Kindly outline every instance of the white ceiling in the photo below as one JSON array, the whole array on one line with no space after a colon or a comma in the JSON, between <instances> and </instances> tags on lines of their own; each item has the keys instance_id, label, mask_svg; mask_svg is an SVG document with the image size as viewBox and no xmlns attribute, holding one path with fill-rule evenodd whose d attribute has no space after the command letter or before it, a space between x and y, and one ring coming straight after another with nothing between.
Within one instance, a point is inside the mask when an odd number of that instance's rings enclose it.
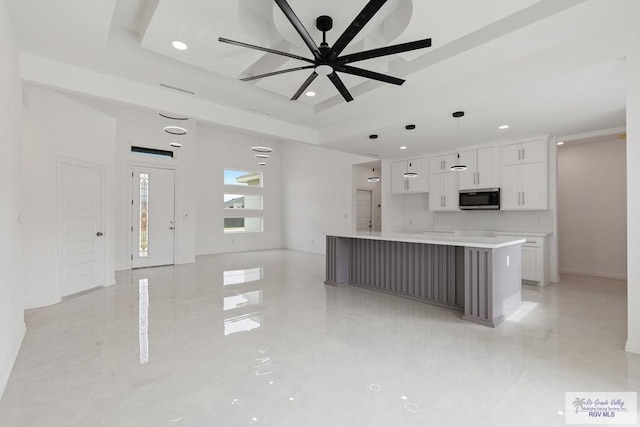
<instances>
[{"instance_id":1,"label":"white ceiling","mask_svg":"<svg viewBox=\"0 0 640 427\"><path fill-rule=\"evenodd\" d=\"M271 0L68 0L59 3L48 0L8 0L22 51L158 88L161 83L194 91L195 95L182 96L234 108L249 118L256 114L301 125L319 134L319 143L335 149L361 154L373 151L386 159L447 150L460 146L546 134L571 135L623 127L625 123L625 56L632 47L626 32L639 12L638 0L484 0L389 0L344 53L432 37L433 47L396 56L360 62L357 66L407 79L401 88L348 75L340 75L356 100L346 103L324 76L318 77L311 86L318 96L288 100L310 73L309 69L248 82L238 82L238 78L307 64L296 60L217 42L218 36L311 57L307 49L277 6ZM318 45L322 35L315 27L315 19L322 14L333 16L335 28L326 35L330 45L365 5L365 1L324 0L320 2L289 0L290 4ZM182 40L190 46L185 52L171 48L172 40ZM458 122L450 114L463 109L467 115ZM408 133L403 126L415 122L417 129ZM373 144L367 136L373 132L381 135ZM497 130L500 124L510 124L508 131ZM216 117L200 118L215 125ZM408 151L398 151L399 145L409 145Z\"/></svg>"}]
</instances>

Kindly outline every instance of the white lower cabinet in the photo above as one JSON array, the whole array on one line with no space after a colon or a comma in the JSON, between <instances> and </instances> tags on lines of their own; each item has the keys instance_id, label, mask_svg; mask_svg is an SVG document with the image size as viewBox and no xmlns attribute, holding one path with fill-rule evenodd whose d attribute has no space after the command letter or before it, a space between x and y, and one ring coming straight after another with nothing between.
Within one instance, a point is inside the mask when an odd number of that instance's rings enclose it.
<instances>
[{"instance_id":1,"label":"white lower cabinet","mask_svg":"<svg viewBox=\"0 0 640 427\"><path fill-rule=\"evenodd\" d=\"M522 244L522 261L521 259L522 268L521 277L523 281L536 282L540 285L545 285L547 281L545 265L545 237L540 235L520 235L508 233L496 232L496 236L507 237L517 239L526 239L526 242Z\"/></svg>"},{"instance_id":2,"label":"white lower cabinet","mask_svg":"<svg viewBox=\"0 0 640 427\"><path fill-rule=\"evenodd\" d=\"M541 251L539 247L534 247L522 245L522 280L525 280L538 282L542 281L542 277L540 273L540 259Z\"/></svg>"},{"instance_id":3,"label":"white lower cabinet","mask_svg":"<svg viewBox=\"0 0 640 427\"><path fill-rule=\"evenodd\" d=\"M444 173L434 173L430 175L429 198L429 210L434 211L454 211L459 210L458 174L455 172L446 172Z\"/></svg>"}]
</instances>

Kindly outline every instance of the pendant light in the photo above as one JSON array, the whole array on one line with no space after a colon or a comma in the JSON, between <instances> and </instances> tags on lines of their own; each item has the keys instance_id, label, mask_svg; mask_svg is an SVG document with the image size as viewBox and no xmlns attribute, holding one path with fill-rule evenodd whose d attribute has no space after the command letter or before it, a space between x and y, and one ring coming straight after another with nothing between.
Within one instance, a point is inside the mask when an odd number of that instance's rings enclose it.
<instances>
[{"instance_id":1,"label":"pendant light","mask_svg":"<svg viewBox=\"0 0 640 427\"><path fill-rule=\"evenodd\" d=\"M408 167L410 162L407 162L407 168L406 172L402 175L406 178L415 178L419 175L415 172L409 172ZM409 131L413 130L416 128L415 124L410 124L405 126L405 129Z\"/></svg>"},{"instance_id":2,"label":"pendant light","mask_svg":"<svg viewBox=\"0 0 640 427\"><path fill-rule=\"evenodd\" d=\"M165 113L159 112L158 114L165 119L165 124L164 131L169 134L169 145L173 148L181 148L182 144L177 141L177 138L184 135L188 133L187 129L183 127L178 125L180 123L189 119L188 117L182 117L171 115ZM176 141L173 141L175 137ZM167 120L169 122L167 125Z\"/></svg>"},{"instance_id":3,"label":"pendant light","mask_svg":"<svg viewBox=\"0 0 640 427\"><path fill-rule=\"evenodd\" d=\"M457 136L458 146L460 143L460 119L465 115L464 111L457 111L453 113L452 112L452 116L457 119ZM451 166L450 170L453 171L463 171L467 169L466 165L461 164L460 159L460 155L458 152L457 157L457 162L456 164Z\"/></svg>"},{"instance_id":4,"label":"pendant light","mask_svg":"<svg viewBox=\"0 0 640 427\"><path fill-rule=\"evenodd\" d=\"M371 183L381 182L380 181L380 177L375 174L375 168L373 168L373 175L368 178L367 181Z\"/></svg>"},{"instance_id":5,"label":"pendant light","mask_svg":"<svg viewBox=\"0 0 640 427\"><path fill-rule=\"evenodd\" d=\"M378 134L372 134L368 136L372 142L372 153L376 158L377 156L375 148L375 144L374 140L378 138ZM372 169L373 173L372 176L370 176L367 180L368 182L373 183L380 182L380 178L375 172L375 168Z\"/></svg>"}]
</instances>

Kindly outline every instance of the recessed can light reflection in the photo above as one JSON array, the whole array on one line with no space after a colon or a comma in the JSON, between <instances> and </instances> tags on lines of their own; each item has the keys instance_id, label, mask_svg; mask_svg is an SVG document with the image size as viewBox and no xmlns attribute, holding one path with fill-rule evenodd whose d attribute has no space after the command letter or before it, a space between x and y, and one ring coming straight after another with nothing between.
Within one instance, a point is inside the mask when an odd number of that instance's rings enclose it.
<instances>
[{"instance_id":1,"label":"recessed can light reflection","mask_svg":"<svg viewBox=\"0 0 640 427\"><path fill-rule=\"evenodd\" d=\"M374 392L379 392L383 389L382 388L379 384L370 384L369 389L370 390Z\"/></svg>"}]
</instances>

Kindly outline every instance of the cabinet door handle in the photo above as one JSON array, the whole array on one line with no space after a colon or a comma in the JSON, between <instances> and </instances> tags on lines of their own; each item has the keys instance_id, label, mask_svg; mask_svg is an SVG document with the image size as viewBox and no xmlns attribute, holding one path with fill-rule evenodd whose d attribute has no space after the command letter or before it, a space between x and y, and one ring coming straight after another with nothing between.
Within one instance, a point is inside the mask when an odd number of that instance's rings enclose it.
<instances>
[{"instance_id":1,"label":"cabinet door handle","mask_svg":"<svg viewBox=\"0 0 640 427\"><path fill-rule=\"evenodd\" d=\"M477 178L477 183L479 186L480 182L480 173L478 172L476 172Z\"/></svg>"},{"instance_id":2,"label":"cabinet door handle","mask_svg":"<svg viewBox=\"0 0 640 427\"><path fill-rule=\"evenodd\" d=\"M441 206L446 207L446 196L443 196L443 205Z\"/></svg>"},{"instance_id":3,"label":"cabinet door handle","mask_svg":"<svg viewBox=\"0 0 640 427\"><path fill-rule=\"evenodd\" d=\"M522 192L522 205L525 205L525 192Z\"/></svg>"},{"instance_id":4,"label":"cabinet door handle","mask_svg":"<svg viewBox=\"0 0 640 427\"><path fill-rule=\"evenodd\" d=\"M525 150L523 147L522 152L522 160L525 160Z\"/></svg>"}]
</instances>

